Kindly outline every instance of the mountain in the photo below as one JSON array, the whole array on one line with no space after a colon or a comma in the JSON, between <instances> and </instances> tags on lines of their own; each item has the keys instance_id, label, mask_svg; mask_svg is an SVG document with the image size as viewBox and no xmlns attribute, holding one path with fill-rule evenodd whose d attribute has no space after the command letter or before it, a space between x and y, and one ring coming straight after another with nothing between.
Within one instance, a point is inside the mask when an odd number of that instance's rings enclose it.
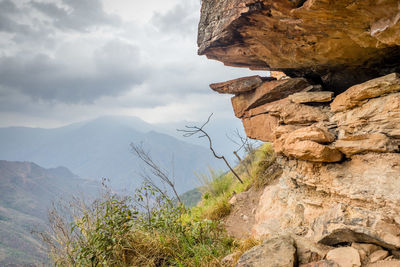
<instances>
[{"instance_id":1,"label":"mountain","mask_svg":"<svg viewBox=\"0 0 400 267\"><path fill-rule=\"evenodd\" d=\"M39 231L44 229L47 218L47 211L53 201L64 199L68 199L73 195L78 195L84 192L86 197L97 194L100 188L99 184L86 180L80 178L64 167L60 167L49 169L45 169L34 163L28 162L12 162L0 160L0 266L33 266L46 262L46 257L41 250L41 245L30 232L34 230Z\"/></svg>"},{"instance_id":2,"label":"mountain","mask_svg":"<svg viewBox=\"0 0 400 267\"><path fill-rule=\"evenodd\" d=\"M118 190L126 190L130 191L141 183L140 173L143 165L130 151L130 143L138 144L142 143L145 149L161 167L175 174L178 192L182 193L195 187L198 183L193 172L205 170L209 166L216 168L224 167L222 163L214 158L206 147L191 144L160 132L164 131L161 126L153 126L133 117L116 117L108 116L89 121L72 124L64 127L49 129L18 127L0 128L0 159L15 161L31 161L47 168L51 168L62 165L66 167L83 178L99 180L104 177L110 179L112 186Z\"/></svg>"}]
</instances>

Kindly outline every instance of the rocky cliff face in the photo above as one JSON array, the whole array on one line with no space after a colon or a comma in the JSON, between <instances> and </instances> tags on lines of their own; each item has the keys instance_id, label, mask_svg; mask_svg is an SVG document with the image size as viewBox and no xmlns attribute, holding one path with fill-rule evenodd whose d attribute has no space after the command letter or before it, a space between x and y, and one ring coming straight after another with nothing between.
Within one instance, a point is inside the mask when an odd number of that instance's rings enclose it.
<instances>
[{"instance_id":1,"label":"rocky cliff face","mask_svg":"<svg viewBox=\"0 0 400 267\"><path fill-rule=\"evenodd\" d=\"M350 265L346 265L333 256L342 252L322 253L315 252L318 257L307 257L300 255L300 264L327 257L341 266L357 266L373 262L370 255L373 251L364 252L360 247L361 243L373 244L383 250L394 257L400 256L400 74L400 5L399 1L343 1L310 0L304 1L272 0L203 0L198 40L200 54L219 60L228 65L284 72L273 75L275 80L254 76L211 85L212 89L220 93L233 93L232 104L236 116L242 119L247 135L252 138L272 142L283 170L282 176L264 190L256 210L255 223L251 234L258 238L266 238L281 233L289 234L322 245L333 246L354 245L345 249L350 256L356 250L359 260L352 258ZM393 260L389 266L397 266Z\"/></svg>"}]
</instances>

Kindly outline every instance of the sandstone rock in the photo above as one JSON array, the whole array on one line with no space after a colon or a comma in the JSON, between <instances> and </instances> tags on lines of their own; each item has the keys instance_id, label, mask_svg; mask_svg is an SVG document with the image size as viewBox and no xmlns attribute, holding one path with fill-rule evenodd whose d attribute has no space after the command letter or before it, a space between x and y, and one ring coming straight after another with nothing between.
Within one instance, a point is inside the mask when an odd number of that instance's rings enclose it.
<instances>
[{"instance_id":1,"label":"sandstone rock","mask_svg":"<svg viewBox=\"0 0 400 267\"><path fill-rule=\"evenodd\" d=\"M277 71L271 71L270 74L270 76L276 78L278 80L279 80L288 76L283 72Z\"/></svg>"},{"instance_id":2,"label":"sandstone rock","mask_svg":"<svg viewBox=\"0 0 400 267\"><path fill-rule=\"evenodd\" d=\"M335 142L335 148L339 149L343 153L348 157L353 156L351 155L358 154L368 152L382 152L380 153L389 152L394 152L399 150L399 142L392 140L385 135L380 133L372 133L374 134L357 135L353 135L340 139Z\"/></svg>"},{"instance_id":3,"label":"sandstone rock","mask_svg":"<svg viewBox=\"0 0 400 267\"><path fill-rule=\"evenodd\" d=\"M210 84L210 88L219 93L226 94L238 94L254 90L258 87L263 83L263 79L260 76L256 75L254 76L244 77L224 82Z\"/></svg>"},{"instance_id":4,"label":"sandstone rock","mask_svg":"<svg viewBox=\"0 0 400 267\"><path fill-rule=\"evenodd\" d=\"M343 154L339 151L335 149L329 147L315 142L306 140L307 141L295 141L291 143L285 142L283 152L286 156L308 161L317 162L336 162L341 161Z\"/></svg>"},{"instance_id":5,"label":"sandstone rock","mask_svg":"<svg viewBox=\"0 0 400 267\"><path fill-rule=\"evenodd\" d=\"M313 141L319 143L330 143L334 141L335 140L335 136L326 129L324 128L318 127L315 125L311 125L313 126L310 126L298 129L288 134L287 141L288 143L292 143L296 141Z\"/></svg>"},{"instance_id":6,"label":"sandstone rock","mask_svg":"<svg viewBox=\"0 0 400 267\"><path fill-rule=\"evenodd\" d=\"M280 137L280 139L275 141L275 147L278 153L282 153L289 157L294 157L303 160L318 162L336 162L342 160L342 154L337 150L321 144L322 143L331 143L336 137L327 130L313 125L308 127L301 128Z\"/></svg>"},{"instance_id":7,"label":"sandstone rock","mask_svg":"<svg viewBox=\"0 0 400 267\"><path fill-rule=\"evenodd\" d=\"M369 256L369 260L371 264L372 263L385 259L389 254L388 251L384 250L378 250L374 252Z\"/></svg>"},{"instance_id":8,"label":"sandstone rock","mask_svg":"<svg viewBox=\"0 0 400 267\"><path fill-rule=\"evenodd\" d=\"M394 250L400 248L400 224L395 221L399 213L400 193L398 195L400 166L400 154L367 154L365 155L356 155L349 161L333 164L322 164L303 161L278 158L278 162L284 167L282 176L276 184L266 187L261 197L257 209L252 234L254 238L284 232L296 232L300 229L306 229L306 237L318 242L328 245L335 245L348 242L356 242L376 244L387 249ZM300 205L303 209L297 209Z\"/></svg>"},{"instance_id":9,"label":"sandstone rock","mask_svg":"<svg viewBox=\"0 0 400 267\"><path fill-rule=\"evenodd\" d=\"M292 235L292 237L295 241L295 244L297 249L298 263L301 264L305 264L311 262L315 262L324 259L326 255L332 248L332 247L327 246L313 242L313 241L301 236L297 235Z\"/></svg>"},{"instance_id":10,"label":"sandstone rock","mask_svg":"<svg viewBox=\"0 0 400 267\"><path fill-rule=\"evenodd\" d=\"M226 65L262 69L280 70L291 76L312 75L321 77L325 84L336 90L343 90L355 84L396 71L399 62L400 26L397 22L398 8L396 1L364 1L355 3L343 0L337 1L301 1L265 0L261 2L256 0L231 0L217 1L207 0L202 2L202 6L198 37L199 54L221 61Z\"/></svg>"},{"instance_id":11,"label":"sandstone rock","mask_svg":"<svg viewBox=\"0 0 400 267\"><path fill-rule=\"evenodd\" d=\"M332 250L328 252L326 258L335 262L340 266L343 267L352 267L361 266L360 257L357 250L351 247L341 247Z\"/></svg>"},{"instance_id":12,"label":"sandstone rock","mask_svg":"<svg viewBox=\"0 0 400 267\"><path fill-rule=\"evenodd\" d=\"M247 136L254 139L258 139L264 141L274 141L274 131L278 126L279 122L277 117L266 114L262 114L249 118L245 118L242 120L245 131Z\"/></svg>"},{"instance_id":13,"label":"sandstone rock","mask_svg":"<svg viewBox=\"0 0 400 267\"><path fill-rule=\"evenodd\" d=\"M321 260L323 261L313 262L312 262L304 264L299 265L299 267L341 267L338 264L333 261L329 260Z\"/></svg>"},{"instance_id":14,"label":"sandstone rock","mask_svg":"<svg viewBox=\"0 0 400 267\"><path fill-rule=\"evenodd\" d=\"M359 135L375 133L383 133L391 138L395 138L400 139L400 93L396 93L385 96L369 100L369 101L361 106L345 112L339 112L332 117L332 121L336 122L339 130L339 137L340 139L350 135Z\"/></svg>"},{"instance_id":15,"label":"sandstone rock","mask_svg":"<svg viewBox=\"0 0 400 267\"><path fill-rule=\"evenodd\" d=\"M323 91L319 92L301 92L293 94L288 97L291 102L300 104L303 103L316 103L329 102L332 100L334 93L332 92Z\"/></svg>"},{"instance_id":16,"label":"sandstone rock","mask_svg":"<svg viewBox=\"0 0 400 267\"><path fill-rule=\"evenodd\" d=\"M380 250L382 249L378 246L373 244L361 243L352 243L352 247L358 250L358 251L361 256L361 253L365 254L366 257L370 255L372 253L376 251Z\"/></svg>"},{"instance_id":17,"label":"sandstone rock","mask_svg":"<svg viewBox=\"0 0 400 267\"><path fill-rule=\"evenodd\" d=\"M236 266L237 267L294 267L297 261L296 254L296 249L294 241L291 237L287 236L279 236L270 239L266 241L262 244L251 249L243 254L239 260Z\"/></svg>"},{"instance_id":18,"label":"sandstone rock","mask_svg":"<svg viewBox=\"0 0 400 267\"><path fill-rule=\"evenodd\" d=\"M255 108L264 104L279 100L285 98L289 95L302 90L309 85L307 81L303 78L297 78L293 79L286 79L277 81L273 81L265 82L262 85L251 92L241 94L232 98L232 105L234 109L235 114L239 119L244 115L245 111Z\"/></svg>"},{"instance_id":19,"label":"sandstone rock","mask_svg":"<svg viewBox=\"0 0 400 267\"><path fill-rule=\"evenodd\" d=\"M281 100L266 105L261 107L263 113L267 113L274 116L279 117L281 122L285 124L300 124L305 125L310 124L316 122L328 121L329 118L325 111L320 107L314 107L302 104L291 103L285 100Z\"/></svg>"},{"instance_id":20,"label":"sandstone rock","mask_svg":"<svg viewBox=\"0 0 400 267\"><path fill-rule=\"evenodd\" d=\"M347 110L359 106L365 102L365 100L378 97L386 94L400 91L400 77L398 73L393 73L388 75L374 79L368 81L364 83L355 85L351 87L343 93L337 96L331 104L332 111L337 112Z\"/></svg>"},{"instance_id":21,"label":"sandstone rock","mask_svg":"<svg viewBox=\"0 0 400 267\"><path fill-rule=\"evenodd\" d=\"M367 264L366 267L400 267L400 261L398 260L381 260L383 261L374 262L376 263Z\"/></svg>"}]
</instances>

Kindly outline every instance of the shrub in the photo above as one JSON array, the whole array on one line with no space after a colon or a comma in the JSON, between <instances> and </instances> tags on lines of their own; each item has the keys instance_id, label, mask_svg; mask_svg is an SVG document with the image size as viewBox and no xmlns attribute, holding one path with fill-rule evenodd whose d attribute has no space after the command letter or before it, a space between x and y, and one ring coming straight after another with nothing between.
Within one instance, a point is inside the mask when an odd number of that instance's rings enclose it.
<instances>
[{"instance_id":1,"label":"shrub","mask_svg":"<svg viewBox=\"0 0 400 267\"><path fill-rule=\"evenodd\" d=\"M187 212L183 206L177 205L168 196L145 184L133 198L124 198L109 193L89 206L72 204L77 212L71 213L72 222L68 225L67 218L54 209L51 230L47 234L43 234L44 240L50 250L52 258L56 266L212 266L218 266L220 258L229 253L234 241L224 233L218 222L202 219L187 218Z\"/></svg>"}]
</instances>

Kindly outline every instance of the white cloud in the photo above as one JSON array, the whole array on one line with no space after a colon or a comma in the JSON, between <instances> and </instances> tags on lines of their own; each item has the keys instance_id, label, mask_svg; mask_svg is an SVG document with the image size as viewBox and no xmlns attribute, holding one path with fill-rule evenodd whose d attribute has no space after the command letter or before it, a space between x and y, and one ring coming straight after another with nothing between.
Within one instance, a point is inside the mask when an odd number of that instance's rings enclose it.
<instances>
[{"instance_id":1,"label":"white cloud","mask_svg":"<svg viewBox=\"0 0 400 267\"><path fill-rule=\"evenodd\" d=\"M134 115L151 122L169 122L185 120L204 120L212 111L218 116L233 116L229 96L217 95L208 88L208 84L248 75L255 74L247 70L225 67L221 63L197 56L196 33L200 4L198 0L149 0L145 1L133 0L129 1L123 0L74 0L19 2L15 6L11 0L0 0L0 7L7 7L9 11L0 12L0 23L5 20L7 28L0 29L0 47L3 51L0 55L0 105L0 126L15 125L23 125L51 127L104 115Z\"/></svg>"}]
</instances>

